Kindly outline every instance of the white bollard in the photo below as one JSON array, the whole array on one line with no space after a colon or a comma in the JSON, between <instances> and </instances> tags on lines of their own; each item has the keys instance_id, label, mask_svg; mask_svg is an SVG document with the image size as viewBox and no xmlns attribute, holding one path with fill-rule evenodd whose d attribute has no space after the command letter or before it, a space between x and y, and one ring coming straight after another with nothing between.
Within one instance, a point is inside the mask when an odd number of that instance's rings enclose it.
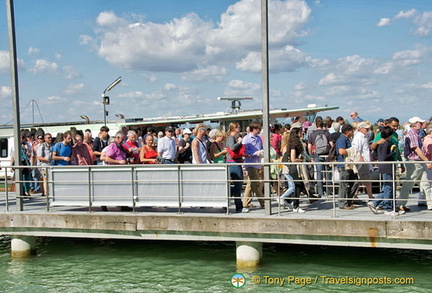
<instances>
[{"instance_id":1,"label":"white bollard","mask_svg":"<svg viewBox=\"0 0 432 293\"><path fill-rule=\"evenodd\" d=\"M13 258L27 258L36 253L36 237L30 236L12 236L11 243L11 254Z\"/></svg>"},{"instance_id":2,"label":"white bollard","mask_svg":"<svg viewBox=\"0 0 432 293\"><path fill-rule=\"evenodd\" d=\"M236 259L237 269L253 269L259 267L261 261L262 255L262 243L258 242L236 242Z\"/></svg>"}]
</instances>

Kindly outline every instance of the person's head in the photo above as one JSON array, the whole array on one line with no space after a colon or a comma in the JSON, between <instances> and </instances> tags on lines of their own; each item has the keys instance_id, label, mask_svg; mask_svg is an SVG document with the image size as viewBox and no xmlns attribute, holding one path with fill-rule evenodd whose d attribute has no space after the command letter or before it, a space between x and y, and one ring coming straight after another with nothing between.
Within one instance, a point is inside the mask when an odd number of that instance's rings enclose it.
<instances>
[{"instance_id":1,"label":"person's head","mask_svg":"<svg viewBox=\"0 0 432 293\"><path fill-rule=\"evenodd\" d=\"M43 134L39 134L37 137L38 144L39 143L43 143L44 142L44 138Z\"/></svg>"},{"instance_id":2,"label":"person's head","mask_svg":"<svg viewBox=\"0 0 432 293\"><path fill-rule=\"evenodd\" d=\"M44 136L44 140L47 144L51 144L52 142L52 135L50 133L46 133Z\"/></svg>"},{"instance_id":3,"label":"person's head","mask_svg":"<svg viewBox=\"0 0 432 293\"><path fill-rule=\"evenodd\" d=\"M171 138L174 134L174 129L170 126L169 126L165 128L165 135L169 138Z\"/></svg>"},{"instance_id":4,"label":"person's head","mask_svg":"<svg viewBox=\"0 0 432 293\"><path fill-rule=\"evenodd\" d=\"M241 127L239 123L235 122L231 122L229 125L229 127L228 134L231 135L235 135L237 134L241 131Z\"/></svg>"},{"instance_id":5,"label":"person's head","mask_svg":"<svg viewBox=\"0 0 432 293\"><path fill-rule=\"evenodd\" d=\"M335 120L335 122L339 123L341 125L345 124L344 123L344 118L342 116L338 116Z\"/></svg>"},{"instance_id":6,"label":"person's head","mask_svg":"<svg viewBox=\"0 0 432 293\"><path fill-rule=\"evenodd\" d=\"M119 144L121 144L123 142L125 135L122 131L118 131L115 135L114 141Z\"/></svg>"},{"instance_id":7,"label":"person's head","mask_svg":"<svg viewBox=\"0 0 432 293\"><path fill-rule=\"evenodd\" d=\"M203 123L199 123L199 125L198 123L194 129L194 132L196 136L196 137L201 138L207 133L207 129Z\"/></svg>"},{"instance_id":8,"label":"person's head","mask_svg":"<svg viewBox=\"0 0 432 293\"><path fill-rule=\"evenodd\" d=\"M137 135L135 131L131 130L130 129L127 133L128 142L129 141L133 143L135 143L137 139Z\"/></svg>"},{"instance_id":9,"label":"person's head","mask_svg":"<svg viewBox=\"0 0 432 293\"><path fill-rule=\"evenodd\" d=\"M357 131L362 133L365 134L371 129L371 125L369 121L363 121L357 124Z\"/></svg>"},{"instance_id":10,"label":"person's head","mask_svg":"<svg viewBox=\"0 0 432 293\"><path fill-rule=\"evenodd\" d=\"M221 130L219 130L215 135L215 141L218 143L222 142L223 140L224 142L225 136L225 132Z\"/></svg>"},{"instance_id":11,"label":"person's head","mask_svg":"<svg viewBox=\"0 0 432 293\"><path fill-rule=\"evenodd\" d=\"M358 113L356 111L352 111L354 112L351 112L350 116L353 120L354 119L358 117Z\"/></svg>"},{"instance_id":12,"label":"person's head","mask_svg":"<svg viewBox=\"0 0 432 293\"><path fill-rule=\"evenodd\" d=\"M409 122L411 126L411 128L419 130L422 126L423 122L425 122L426 121L416 116L411 118L410 117Z\"/></svg>"},{"instance_id":13,"label":"person's head","mask_svg":"<svg viewBox=\"0 0 432 293\"><path fill-rule=\"evenodd\" d=\"M321 119L317 119L315 122L317 128L323 128L324 124L323 120Z\"/></svg>"},{"instance_id":14,"label":"person's head","mask_svg":"<svg viewBox=\"0 0 432 293\"><path fill-rule=\"evenodd\" d=\"M152 146L154 143L154 139L153 135L147 135L145 139L145 144L148 146Z\"/></svg>"},{"instance_id":15,"label":"person's head","mask_svg":"<svg viewBox=\"0 0 432 293\"><path fill-rule=\"evenodd\" d=\"M212 129L208 132L208 136L211 140L215 140L216 138L216 134L217 134L219 130L217 129Z\"/></svg>"},{"instance_id":16,"label":"person's head","mask_svg":"<svg viewBox=\"0 0 432 293\"><path fill-rule=\"evenodd\" d=\"M261 131L262 127L260 123L256 122L252 122L249 126L250 131L254 136L258 135Z\"/></svg>"},{"instance_id":17,"label":"person's head","mask_svg":"<svg viewBox=\"0 0 432 293\"><path fill-rule=\"evenodd\" d=\"M381 130L381 138L388 140L390 139L394 131L393 130L390 126L384 126Z\"/></svg>"},{"instance_id":18,"label":"person's head","mask_svg":"<svg viewBox=\"0 0 432 293\"><path fill-rule=\"evenodd\" d=\"M175 130L175 134L176 136L180 136L182 133L180 128L176 128Z\"/></svg>"},{"instance_id":19,"label":"person's head","mask_svg":"<svg viewBox=\"0 0 432 293\"><path fill-rule=\"evenodd\" d=\"M83 139L81 135L80 134L76 134L74 137L76 145L80 146L81 144L82 146Z\"/></svg>"},{"instance_id":20,"label":"person's head","mask_svg":"<svg viewBox=\"0 0 432 293\"><path fill-rule=\"evenodd\" d=\"M398 118L394 117L390 117L388 120L388 124L387 125L393 129L395 131L399 129L399 123L400 123Z\"/></svg>"},{"instance_id":21,"label":"person's head","mask_svg":"<svg viewBox=\"0 0 432 293\"><path fill-rule=\"evenodd\" d=\"M379 127L380 127L384 126L384 119L381 118L376 121L378 122L376 122Z\"/></svg>"},{"instance_id":22,"label":"person's head","mask_svg":"<svg viewBox=\"0 0 432 293\"><path fill-rule=\"evenodd\" d=\"M432 135L432 123L431 123L427 126L426 130L425 130L427 135Z\"/></svg>"},{"instance_id":23,"label":"person's head","mask_svg":"<svg viewBox=\"0 0 432 293\"><path fill-rule=\"evenodd\" d=\"M70 144L72 140L72 135L70 131L66 131L63 135L63 144L66 145Z\"/></svg>"},{"instance_id":24,"label":"person's head","mask_svg":"<svg viewBox=\"0 0 432 293\"><path fill-rule=\"evenodd\" d=\"M348 124L344 124L342 127L342 133L347 137L352 137L354 132L354 127L352 125Z\"/></svg>"},{"instance_id":25,"label":"person's head","mask_svg":"<svg viewBox=\"0 0 432 293\"><path fill-rule=\"evenodd\" d=\"M100 138L105 139L108 137L109 129L107 126L102 126L100 129Z\"/></svg>"},{"instance_id":26,"label":"person's head","mask_svg":"<svg viewBox=\"0 0 432 293\"><path fill-rule=\"evenodd\" d=\"M341 124L339 124L339 123L335 121L335 122L332 123L332 127L335 132L340 132L341 128Z\"/></svg>"},{"instance_id":27,"label":"person's head","mask_svg":"<svg viewBox=\"0 0 432 293\"><path fill-rule=\"evenodd\" d=\"M187 141L189 140L192 133L192 131L188 128L187 128L183 130L183 138L186 142Z\"/></svg>"}]
</instances>

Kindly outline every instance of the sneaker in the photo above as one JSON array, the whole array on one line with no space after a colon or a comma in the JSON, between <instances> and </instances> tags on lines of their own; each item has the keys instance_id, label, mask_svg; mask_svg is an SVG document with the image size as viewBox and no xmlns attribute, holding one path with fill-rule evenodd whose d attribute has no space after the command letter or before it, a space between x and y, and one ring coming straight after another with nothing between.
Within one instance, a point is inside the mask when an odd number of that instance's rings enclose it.
<instances>
[{"instance_id":1,"label":"sneaker","mask_svg":"<svg viewBox=\"0 0 432 293\"><path fill-rule=\"evenodd\" d=\"M405 206L401 205L399 208L400 211L409 212L410 210L411 209Z\"/></svg>"},{"instance_id":2,"label":"sneaker","mask_svg":"<svg viewBox=\"0 0 432 293\"><path fill-rule=\"evenodd\" d=\"M243 208L241 211L241 213L248 213L249 211L249 209L247 208Z\"/></svg>"},{"instance_id":3,"label":"sneaker","mask_svg":"<svg viewBox=\"0 0 432 293\"><path fill-rule=\"evenodd\" d=\"M298 208L293 209L293 212L300 213L305 213L305 210L302 209L298 207Z\"/></svg>"},{"instance_id":4,"label":"sneaker","mask_svg":"<svg viewBox=\"0 0 432 293\"><path fill-rule=\"evenodd\" d=\"M405 211L399 211L397 212L398 214L399 215L405 214Z\"/></svg>"},{"instance_id":5,"label":"sneaker","mask_svg":"<svg viewBox=\"0 0 432 293\"><path fill-rule=\"evenodd\" d=\"M368 202L367 205L371 211L375 214L378 214L378 212L376 208L373 204L372 202Z\"/></svg>"}]
</instances>

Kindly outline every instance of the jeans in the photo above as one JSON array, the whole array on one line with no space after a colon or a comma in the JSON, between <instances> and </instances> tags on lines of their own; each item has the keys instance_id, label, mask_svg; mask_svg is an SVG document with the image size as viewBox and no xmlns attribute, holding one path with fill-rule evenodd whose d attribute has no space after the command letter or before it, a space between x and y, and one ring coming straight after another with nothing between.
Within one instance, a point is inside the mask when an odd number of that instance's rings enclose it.
<instances>
[{"instance_id":1,"label":"jeans","mask_svg":"<svg viewBox=\"0 0 432 293\"><path fill-rule=\"evenodd\" d=\"M393 181L392 183L393 178L392 174L388 173L382 173L382 177L383 181L382 186L382 192L378 195L376 196L376 200L373 201L373 205L377 208L381 208L386 210L387 211L393 211Z\"/></svg>"},{"instance_id":2,"label":"jeans","mask_svg":"<svg viewBox=\"0 0 432 293\"><path fill-rule=\"evenodd\" d=\"M283 174L286 179L286 183L288 188L287 189L280 197L283 198L287 198L294 194L295 188L295 184L293 179L291 175L289 174Z\"/></svg>"},{"instance_id":3,"label":"jeans","mask_svg":"<svg viewBox=\"0 0 432 293\"><path fill-rule=\"evenodd\" d=\"M243 173L242 166L240 165L231 165L233 166L229 166L230 178L236 182L233 182L233 187L231 187L231 197L234 197L234 200L236 208L236 212L241 212L243 207L243 205L241 199L241 194L243 182ZM229 163L231 162L226 162Z\"/></svg>"},{"instance_id":4,"label":"jeans","mask_svg":"<svg viewBox=\"0 0 432 293\"><path fill-rule=\"evenodd\" d=\"M329 166L320 164L315 164L317 165L314 165L316 173L317 191L320 196L324 196L323 181L323 171L325 171L325 180L327 185L331 182L331 174L329 171ZM325 158L317 156L315 157L314 158L315 162L325 162ZM327 186L326 190L327 195L331 194L331 188Z\"/></svg>"}]
</instances>

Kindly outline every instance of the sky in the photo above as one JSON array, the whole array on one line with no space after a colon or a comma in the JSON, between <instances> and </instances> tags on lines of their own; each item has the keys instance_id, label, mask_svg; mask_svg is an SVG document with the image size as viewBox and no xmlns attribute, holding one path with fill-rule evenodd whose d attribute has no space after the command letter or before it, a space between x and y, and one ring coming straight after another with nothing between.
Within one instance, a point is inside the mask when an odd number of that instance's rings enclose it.
<instances>
[{"instance_id":1,"label":"sky","mask_svg":"<svg viewBox=\"0 0 432 293\"><path fill-rule=\"evenodd\" d=\"M242 109L262 109L261 44L261 0L62 0L14 0L19 76L19 92L22 123L81 121L80 115L86 115L92 120L103 120L102 91L120 75L123 81L109 92L111 104L107 106L108 120L116 119L115 114L122 114L127 118L144 118L213 113L225 111L230 102L217 100L217 97L255 97L242 103ZM310 1L288 0L269 0L269 16L270 108L299 109L311 104L337 106L341 109L322 113L334 117L341 115L349 120L350 111L357 111L360 117L374 122L378 119L394 116L405 122L414 115L428 120L432 115L432 111L428 105L432 99L432 2L424 0L320 0ZM12 122L12 108L10 66L5 1L0 1L0 63L0 125Z\"/></svg>"}]
</instances>

